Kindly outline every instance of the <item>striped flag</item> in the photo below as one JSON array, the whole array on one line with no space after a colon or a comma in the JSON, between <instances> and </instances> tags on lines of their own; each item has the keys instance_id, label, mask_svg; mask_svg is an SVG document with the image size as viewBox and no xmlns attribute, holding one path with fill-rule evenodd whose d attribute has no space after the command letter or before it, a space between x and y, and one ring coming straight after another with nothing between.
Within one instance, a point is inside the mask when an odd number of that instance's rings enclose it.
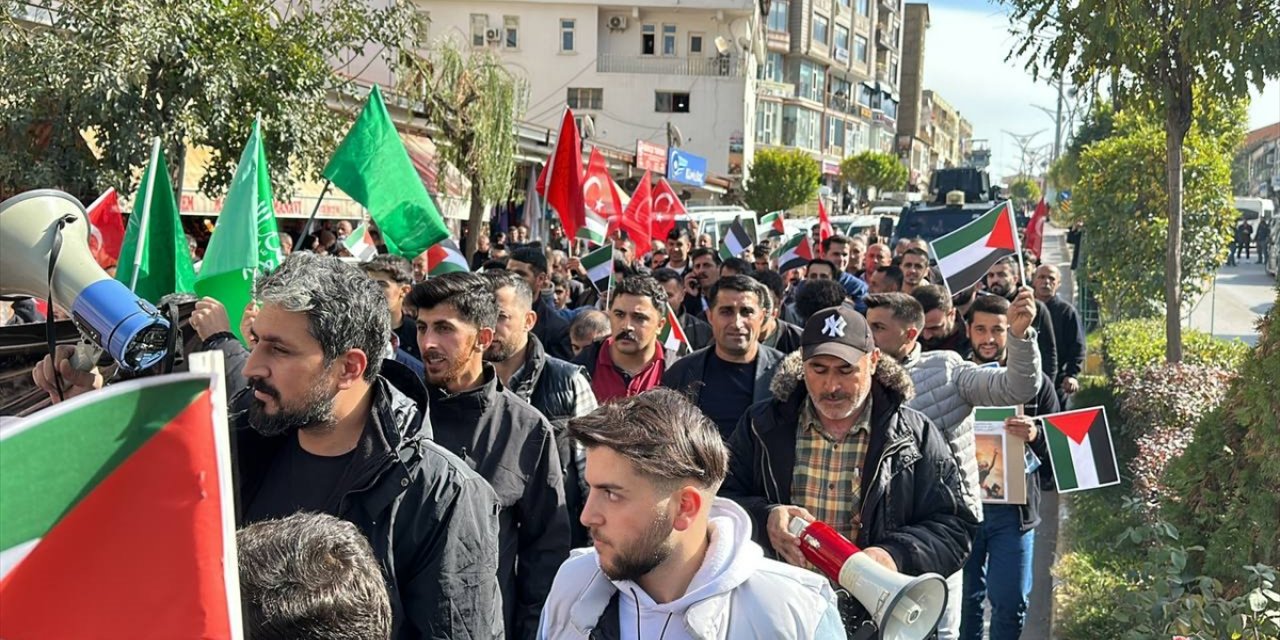
<instances>
[{"instance_id":1,"label":"striped flag","mask_svg":"<svg viewBox=\"0 0 1280 640\"><path fill-rule=\"evenodd\" d=\"M719 253L722 260L738 257L753 244L750 234L742 223L741 218L735 218L732 224L728 229L720 244Z\"/></svg>"},{"instance_id":2,"label":"striped flag","mask_svg":"<svg viewBox=\"0 0 1280 640\"><path fill-rule=\"evenodd\" d=\"M990 267L1005 257L1019 254L1019 242L1009 201L1004 201L968 224L931 242L931 246L948 289L954 292L969 288L982 279Z\"/></svg>"},{"instance_id":3,"label":"striped flag","mask_svg":"<svg viewBox=\"0 0 1280 640\"><path fill-rule=\"evenodd\" d=\"M229 437L221 377L191 373L160 376L119 383L72 399L0 429L0 617L0 638L240 638L241 630Z\"/></svg>"},{"instance_id":4,"label":"striped flag","mask_svg":"<svg viewBox=\"0 0 1280 640\"><path fill-rule=\"evenodd\" d=\"M806 266L813 258L813 252L811 240L808 233L801 232L793 236L784 244L774 251L772 255L776 259L779 272L784 274L788 271Z\"/></svg>"},{"instance_id":5,"label":"striped flag","mask_svg":"<svg viewBox=\"0 0 1280 640\"><path fill-rule=\"evenodd\" d=\"M678 319L673 310L669 308L667 315L667 322L659 337L660 340L666 349L671 350L677 354L682 355L689 350L690 345L686 335Z\"/></svg>"},{"instance_id":6,"label":"striped flag","mask_svg":"<svg viewBox=\"0 0 1280 640\"><path fill-rule=\"evenodd\" d=\"M1044 432L1059 493L1071 492L1114 485L1120 482L1118 467L1104 407L1096 407L1040 416L1046 427Z\"/></svg>"},{"instance_id":7,"label":"striped flag","mask_svg":"<svg viewBox=\"0 0 1280 640\"><path fill-rule=\"evenodd\" d=\"M428 276L435 276L455 272L469 272L469 264L462 252L452 238L447 238L428 249Z\"/></svg>"},{"instance_id":8,"label":"striped flag","mask_svg":"<svg viewBox=\"0 0 1280 640\"><path fill-rule=\"evenodd\" d=\"M369 229L368 223L362 223L348 236L343 241L344 246L355 258L361 262L367 262L373 259L377 254L377 248Z\"/></svg>"},{"instance_id":9,"label":"striped flag","mask_svg":"<svg viewBox=\"0 0 1280 640\"><path fill-rule=\"evenodd\" d=\"M785 236L784 215L784 211L777 211L766 214L762 217L758 229L764 229L765 233L764 237L768 238Z\"/></svg>"},{"instance_id":10,"label":"striped flag","mask_svg":"<svg viewBox=\"0 0 1280 640\"><path fill-rule=\"evenodd\" d=\"M611 288L611 282L614 271L613 244L609 243L598 249L583 256L580 261L587 274L589 279L598 292L604 293Z\"/></svg>"}]
</instances>

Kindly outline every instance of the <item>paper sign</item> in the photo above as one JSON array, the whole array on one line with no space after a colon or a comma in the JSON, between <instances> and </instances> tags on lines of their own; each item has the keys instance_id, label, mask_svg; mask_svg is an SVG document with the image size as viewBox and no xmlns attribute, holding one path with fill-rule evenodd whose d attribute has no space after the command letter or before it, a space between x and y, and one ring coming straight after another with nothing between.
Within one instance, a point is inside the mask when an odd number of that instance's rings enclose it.
<instances>
[{"instance_id":1,"label":"paper sign","mask_svg":"<svg viewBox=\"0 0 1280 640\"><path fill-rule=\"evenodd\" d=\"M1004 420L1020 413L1016 406L995 408L976 408L974 431L982 502L990 504L1027 504L1025 441L1006 432Z\"/></svg>"}]
</instances>

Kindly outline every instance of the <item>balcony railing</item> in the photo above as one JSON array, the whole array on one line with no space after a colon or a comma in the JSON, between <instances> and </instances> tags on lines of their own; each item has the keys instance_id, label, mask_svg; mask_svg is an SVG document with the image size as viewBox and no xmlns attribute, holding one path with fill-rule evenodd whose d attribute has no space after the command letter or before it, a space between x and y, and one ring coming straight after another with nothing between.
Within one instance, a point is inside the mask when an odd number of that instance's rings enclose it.
<instances>
[{"instance_id":1,"label":"balcony railing","mask_svg":"<svg viewBox=\"0 0 1280 640\"><path fill-rule=\"evenodd\" d=\"M738 55L702 57L641 56L633 55L601 54L597 60L597 72L606 73L630 73L687 76L738 77L745 75L745 60Z\"/></svg>"}]
</instances>

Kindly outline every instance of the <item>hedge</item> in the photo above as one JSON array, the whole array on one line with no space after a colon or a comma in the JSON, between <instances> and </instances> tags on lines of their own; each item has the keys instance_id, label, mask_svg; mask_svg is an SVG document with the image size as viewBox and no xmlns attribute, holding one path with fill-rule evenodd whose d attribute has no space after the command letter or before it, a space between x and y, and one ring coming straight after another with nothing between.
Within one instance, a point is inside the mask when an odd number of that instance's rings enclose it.
<instances>
[{"instance_id":1,"label":"hedge","mask_svg":"<svg viewBox=\"0 0 1280 640\"><path fill-rule=\"evenodd\" d=\"M1109 323L1101 329L1101 351L1108 375L1112 376L1121 371L1139 371L1150 365L1164 362L1166 339L1163 319L1149 318ZM1182 335L1184 364L1205 365L1237 370L1250 352L1250 347L1239 340L1229 342L1218 339L1207 333L1191 329L1184 329Z\"/></svg>"}]
</instances>

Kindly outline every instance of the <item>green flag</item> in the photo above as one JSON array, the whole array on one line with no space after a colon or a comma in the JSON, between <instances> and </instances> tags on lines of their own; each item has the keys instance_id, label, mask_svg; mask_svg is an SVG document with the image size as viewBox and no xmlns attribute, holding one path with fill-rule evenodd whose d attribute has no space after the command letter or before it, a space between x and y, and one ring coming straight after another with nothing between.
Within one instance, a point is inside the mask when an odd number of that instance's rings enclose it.
<instances>
[{"instance_id":1,"label":"green flag","mask_svg":"<svg viewBox=\"0 0 1280 640\"><path fill-rule=\"evenodd\" d=\"M381 232L389 252L413 259L449 235L442 218L430 197L405 148L383 102L379 89L375 86L365 107L323 171L323 175L352 198L366 207Z\"/></svg>"},{"instance_id":2,"label":"green flag","mask_svg":"<svg viewBox=\"0 0 1280 640\"><path fill-rule=\"evenodd\" d=\"M195 274L184 232L182 228L163 150L157 153L154 166L149 166L143 176L140 189L135 196L133 209L129 218L115 278L126 285L131 285L140 235L142 249L135 294L155 304L161 297L173 293L190 293L194 291ZM148 183L151 187L150 210L145 231L143 229L143 211ZM155 172L154 182L149 178Z\"/></svg>"},{"instance_id":3,"label":"green flag","mask_svg":"<svg viewBox=\"0 0 1280 640\"><path fill-rule=\"evenodd\" d=\"M265 153L262 141L259 122L255 121L204 257L195 288L197 295L215 298L225 306L231 323L231 331L243 341L239 327L244 308L251 299L254 281L258 275L275 269L282 260L281 250Z\"/></svg>"}]
</instances>

